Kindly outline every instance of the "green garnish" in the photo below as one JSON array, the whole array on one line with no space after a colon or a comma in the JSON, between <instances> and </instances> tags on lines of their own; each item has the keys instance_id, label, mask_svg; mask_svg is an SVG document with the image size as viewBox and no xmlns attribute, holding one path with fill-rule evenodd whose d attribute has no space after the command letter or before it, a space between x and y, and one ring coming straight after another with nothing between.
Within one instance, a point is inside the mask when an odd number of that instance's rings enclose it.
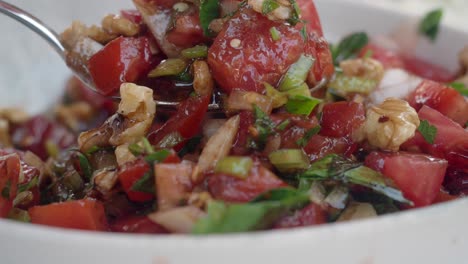
<instances>
[{"instance_id":1,"label":"green garnish","mask_svg":"<svg viewBox=\"0 0 468 264\"><path fill-rule=\"evenodd\" d=\"M132 191L134 191L146 193L150 193L154 194L155 193L154 182L154 176L152 171L145 173L139 180L135 182L131 188Z\"/></svg>"},{"instance_id":2,"label":"green garnish","mask_svg":"<svg viewBox=\"0 0 468 264\"><path fill-rule=\"evenodd\" d=\"M100 149L101 151L101 148L97 146L93 146L89 148L85 153L87 155L89 155L94 154L94 153L99 151Z\"/></svg>"},{"instance_id":3,"label":"green garnish","mask_svg":"<svg viewBox=\"0 0 468 264\"><path fill-rule=\"evenodd\" d=\"M295 172L299 170L303 170L308 168L310 163L309 158L306 154L302 149L282 149L271 152L268 157L272 165L279 171L284 173L288 173Z\"/></svg>"},{"instance_id":4,"label":"green garnish","mask_svg":"<svg viewBox=\"0 0 468 264\"><path fill-rule=\"evenodd\" d=\"M288 99L288 97L286 94L279 91L271 85L267 83L264 83L266 94L266 95L272 99L272 104L273 108L278 108L282 106L287 103Z\"/></svg>"},{"instance_id":5,"label":"green garnish","mask_svg":"<svg viewBox=\"0 0 468 264\"><path fill-rule=\"evenodd\" d=\"M321 126L319 125L317 126L316 126L306 132L303 137L296 141L296 144L301 147L302 147L306 146L309 141L313 136L318 134L320 132L321 128Z\"/></svg>"},{"instance_id":6,"label":"green garnish","mask_svg":"<svg viewBox=\"0 0 468 264\"><path fill-rule=\"evenodd\" d=\"M293 26L300 22L301 9L300 8L296 1L297 0L289 0L290 3L293 8L293 11L290 18L286 21L289 23Z\"/></svg>"},{"instance_id":7,"label":"green garnish","mask_svg":"<svg viewBox=\"0 0 468 264\"><path fill-rule=\"evenodd\" d=\"M281 39L281 35L279 31L275 28L277 27L271 27L270 29L270 33L273 40L276 41L280 39Z\"/></svg>"},{"instance_id":8,"label":"green garnish","mask_svg":"<svg viewBox=\"0 0 468 264\"><path fill-rule=\"evenodd\" d=\"M184 146L178 153L179 156L182 157L188 153L195 151L201 142L202 138L202 136L196 136L192 138L188 140L187 140Z\"/></svg>"},{"instance_id":9,"label":"green garnish","mask_svg":"<svg viewBox=\"0 0 468 264\"><path fill-rule=\"evenodd\" d=\"M203 58L207 57L208 53L208 47L204 45L198 45L196 46L182 50L181 53L182 57L186 58L187 59L192 59Z\"/></svg>"},{"instance_id":10,"label":"green garnish","mask_svg":"<svg viewBox=\"0 0 468 264\"><path fill-rule=\"evenodd\" d=\"M227 204L221 201L213 201L208 204L207 209L207 216L199 220L195 225L193 231L194 234L224 233L241 232L266 229L272 226L280 218L293 210L302 208L310 202L307 194L298 191L292 188L282 188L269 191L261 195L250 203L242 204Z\"/></svg>"},{"instance_id":11,"label":"green garnish","mask_svg":"<svg viewBox=\"0 0 468 264\"><path fill-rule=\"evenodd\" d=\"M186 61L182 59L176 58L169 58L162 62L154 69L148 74L148 77L153 78L167 76L176 76L184 72L188 65Z\"/></svg>"},{"instance_id":12,"label":"green garnish","mask_svg":"<svg viewBox=\"0 0 468 264\"><path fill-rule=\"evenodd\" d=\"M421 134L425 140L427 142L430 144L434 144L435 138L437 134L437 128L429 123L427 120L421 120L418 130Z\"/></svg>"},{"instance_id":13,"label":"green garnish","mask_svg":"<svg viewBox=\"0 0 468 264\"><path fill-rule=\"evenodd\" d=\"M276 126L276 130L281 131L282 131L288 127L291 122L289 119L286 119Z\"/></svg>"},{"instance_id":14,"label":"green garnish","mask_svg":"<svg viewBox=\"0 0 468 264\"><path fill-rule=\"evenodd\" d=\"M79 162L80 169L83 174L84 177L89 180L90 179L91 179L93 171L90 163L86 156L80 152L77 151L76 154L78 158Z\"/></svg>"},{"instance_id":15,"label":"green garnish","mask_svg":"<svg viewBox=\"0 0 468 264\"><path fill-rule=\"evenodd\" d=\"M215 173L225 173L239 178L244 179L248 176L251 169L253 165L253 161L250 157L246 157L228 156L218 161L214 170Z\"/></svg>"},{"instance_id":16,"label":"green garnish","mask_svg":"<svg viewBox=\"0 0 468 264\"><path fill-rule=\"evenodd\" d=\"M145 157L145 161L149 163L153 163L157 162L158 163L163 161L169 156L171 152L170 151L166 149L162 149L154 152L150 154Z\"/></svg>"},{"instance_id":17,"label":"green garnish","mask_svg":"<svg viewBox=\"0 0 468 264\"><path fill-rule=\"evenodd\" d=\"M308 38L307 33L307 28L306 24L304 24L300 31L300 33L304 41L307 41Z\"/></svg>"},{"instance_id":18,"label":"green garnish","mask_svg":"<svg viewBox=\"0 0 468 264\"><path fill-rule=\"evenodd\" d=\"M466 96L468 97L468 89L464 83L458 82L454 82L448 85L458 91L461 95Z\"/></svg>"},{"instance_id":19,"label":"green garnish","mask_svg":"<svg viewBox=\"0 0 468 264\"><path fill-rule=\"evenodd\" d=\"M315 59L308 55L301 54L298 60L293 64L290 67L286 73L281 80L278 89L280 91L287 91L298 87L303 84L306 80L308 74L314 63Z\"/></svg>"},{"instance_id":20,"label":"green garnish","mask_svg":"<svg viewBox=\"0 0 468 264\"><path fill-rule=\"evenodd\" d=\"M262 5L262 14L266 15L270 13L276 9L280 7L279 3L278 3L274 0L265 0Z\"/></svg>"},{"instance_id":21,"label":"green garnish","mask_svg":"<svg viewBox=\"0 0 468 264\"><path fill-rule=\"evenodd\" d=\"M439 31L440 23L441 20L443 15L443 10L441 9L435 9L426 14L424 18L422 20L419 25L419 32L431 40L431 41L435 41Z\"/></svg>"},{"instance_id":22,"label":"green garnish","mask_svg":"<svg viewBox=\"0 0 468 264\"><path fill-rule=\"evenodd\" d=\"M374 51L372 49L368 49L364 55L363 57L364 59L368 59L373 57Z\"/></svg>"},{"instance_id":23,"label":"green garnish","mask_svg":"<svg viewBox=\"0 0 468 264\"><path fill-rule=\"evenodd\" d=\"M48 155L49 156L53 158L56 158L59 154L60 150L58 145L54 142L51 140L47 140L45 143L45 148Z\"/></svg>"},{"instance_id":24,"label":"green garnish","mask_svg":"<svg viewBox=\"0 0 468 264\"><path fill-rule=\"evenodd\" d=\"M343 97L350 93L358 93L366 95L373 91L377 87L378 83L377 81L364 78L356 77L352 76L352 77L341 74L336 74L335 78L328 84L329 88L333 94Z\"/></svg>"},{"instance_id":25,"label":"green garnish","mask_svg":"<svg viewBox=\"0 0 468 264\"><path fill-rule=\"evenodd\" d=\"M21 184L18 184L18 188L17 192L20 193L29 190L34 187L38 185L39 181L39 177L33 177L29 182Z\"/></svg>"},{"instance_id":26,"label":"green garnish","mask_svg":"<svg viewBox=\"0 0 468 264\"><path fill-rule=\"evenodd\" d=\"M199 14L200 24L203 30L204 35L208 37L212 37L213 36L213 32L209 29L209 25L214 19L219 18L220 14L219 5L219 0L201 0Z\"/></svg>"},{"instance_id":27,"label":"green garnish","mask_svg":"<svg viewBox=\"0 0 468 264\"><path fill-rule=\"evenodd\" d=\"M310 115L315 107L323 101L321 100L316 98L303 96L302 95L298 95L296 96L290 97L285 107L288 112L293 114L306 115L306 116Z\"/></svg>"},{"instance_id":28,"label":"green garnish","mask_svg":"<svg viewBox=\"0 0 468 264\"><path fill-rule=\"evenodd\" d=\"M366 33L362 32L358 32L349 35L342 39L336 47L332 47L331 52L332 50L332 55L335 65L337 65L343 60L350 58L363 48L368 43L369 39Z\"/></svg>"},{"instance_id":29,"label":"green garnish","mask_svg":"<svg viewBox=\"0 0 468 264\"><path fill-rule=\"evenodd\" d=\"M261 110L258 106L254 105L253 108L254 108L255 122L254 124L257 131L258 131L257 142L258 147L262 149L265 145L268 137L272 134L274 133L275 124L274 123L269 117L268 115Z\"/></svg>"}]
</instances>

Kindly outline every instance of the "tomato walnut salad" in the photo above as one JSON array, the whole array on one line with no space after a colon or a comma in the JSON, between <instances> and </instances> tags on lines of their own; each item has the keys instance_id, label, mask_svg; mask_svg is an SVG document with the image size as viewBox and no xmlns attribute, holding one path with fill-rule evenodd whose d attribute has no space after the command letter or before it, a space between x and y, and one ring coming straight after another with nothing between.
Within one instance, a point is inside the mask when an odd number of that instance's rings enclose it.
<instances>
[{"instance_id":1,"label":"tomato walnut salad","mask_svg":"<svg viewBox=\"0 0 468 264\"><path fill-rule=\"evenodd\" d=\"M455 199L468 194L468 90L468 46L459 53L460 72L452 72L417 57L402 45L398 33L370 37L364 32L352 33L332 45L325 40L317 12L312 0L209 0L193 1L165 0L134 0L135 9L104 17L100 26L88 26L76 21L62 33L61 38L68 51L68 63L92 77L99 94L92 91L74 77L68 81L63 99L48 113L31 117L17 109L1 109L0 114L0 217L37 224L87 230L155 234L182 233L203 234L240 232L310 226L366 218ZM415 27L416 40L436 41L442 10L434 10L422 17ZM179 102L176 109L156 104L155 100ZM212 102L216 102L221 106L214 111Z\"/></svg>"}]
</instances>

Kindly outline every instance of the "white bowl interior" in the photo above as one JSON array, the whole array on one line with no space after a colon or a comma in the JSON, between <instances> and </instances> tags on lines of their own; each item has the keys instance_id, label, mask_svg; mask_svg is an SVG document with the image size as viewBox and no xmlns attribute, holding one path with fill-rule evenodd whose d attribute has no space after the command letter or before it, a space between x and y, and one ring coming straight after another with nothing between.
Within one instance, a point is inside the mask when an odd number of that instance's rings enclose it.
<instances>
[{"instance_id":1,"label":"white bowl interior","mask_svg":"<svg viewBox=\"0 0 468 264\"><path fill-rule=\"evenodd\" d=\"M38 259L42 263L161 263L290 263L309 262L362 264L381 263L462 263L468 254L468 229L466 225L468 218L468 199L436 206L382 217L377 219L293 230L233 235L200 237L180 236L143 236L81 232L15 223L0 219L0 263L35 263ZM40 39L21 26L0 16L0 30L10 36L0 43L0 87L2 95L0 105L16 102L32 111L42 110L58 95L68 73L59 59ZM364 30L372 34L388 32L398 23L407 18L403 15L358 4L326 0L316 0L327 36L334 40L343 35L358 30ZM104 14L129 5L129 0L100 0L98 5L93 1L70 1L23 0L14 2L31 10L60 31L73 19L79 18L89 22L95 22ZM456 54L461 47L468 42L468 36L459 34L456 30L444 28L435 46L422 46L418 53L441 64L452 68L456 67Z\"/></svg>"}]
</instances>

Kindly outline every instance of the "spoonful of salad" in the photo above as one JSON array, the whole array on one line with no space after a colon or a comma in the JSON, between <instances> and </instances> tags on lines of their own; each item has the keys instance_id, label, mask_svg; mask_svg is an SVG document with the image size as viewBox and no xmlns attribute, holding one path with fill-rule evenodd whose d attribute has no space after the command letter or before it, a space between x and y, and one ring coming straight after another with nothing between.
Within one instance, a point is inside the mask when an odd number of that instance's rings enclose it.
<instances>
[{"instance_id":1,"label":"spoonful of salad","mask_svg":"<svg viewBox=\"0 0 468 264\"><path fill-rule=\"evenodd\" d=\"M151 1L133 0L137 10L123 11L119 16L109 15L102 20L102 25L88 27L77 21L59 35L37 18L22 9L0 0L0 12L22 23L38 34L51 45L77 77L91 89L103 95L119 98L118 91L121 84L129 82L150 87L155 90L155 101L158 106L175 108L194 91L199 94L213 95L208 109L213 111L226 110L240 110L263 104L265 109L279 108L290 102L289 109L298 108L294 104L317 105L310 93L321 89L333 73L333 65L328 45L324 39L317 13L312 2L303 0L283 3L269 11L261 8L262 4L257 0L242 4L230 5L214 0L212 4L175 2L167 7L156 6ZM308 112L307 109L295 109L300 112ZM300 9L307 9L302 16Z\"/></svg>"}]
</instances>

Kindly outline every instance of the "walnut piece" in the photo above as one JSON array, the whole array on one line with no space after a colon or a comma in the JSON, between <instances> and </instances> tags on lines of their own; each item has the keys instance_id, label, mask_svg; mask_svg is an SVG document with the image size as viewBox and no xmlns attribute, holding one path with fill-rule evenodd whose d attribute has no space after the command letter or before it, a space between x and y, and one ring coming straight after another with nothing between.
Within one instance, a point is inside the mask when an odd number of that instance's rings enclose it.
<instances>
[{"instance_id":1,"label":"walnut piece","mask_svg":"<svg viewBox=\"0 0 468 264\"><path fill-rule=\"evenodd\" d=\"M359 58L355 59L344 60L340 63L340 67L345 75L351 77L360 77L365 79L374 80L378 82L382 80L384 73L384 68L382 64L378 61L371 58Z\"/></svg>"}]
</instances>

